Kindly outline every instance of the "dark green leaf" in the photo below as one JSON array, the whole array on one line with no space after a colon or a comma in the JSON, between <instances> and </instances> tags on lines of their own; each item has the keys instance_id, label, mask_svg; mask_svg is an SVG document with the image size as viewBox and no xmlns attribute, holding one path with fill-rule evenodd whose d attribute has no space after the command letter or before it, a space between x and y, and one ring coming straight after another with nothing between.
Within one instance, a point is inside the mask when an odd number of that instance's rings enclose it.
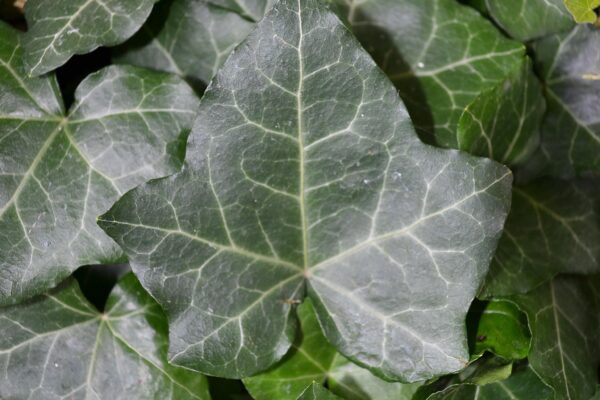
<instances>
[{"instance_id":1,"label":"dark green leaf","mask_svg":"<svg viewBox=\"0 0 600 400\"><path fill-rule=\"evenodd\" d=\"M138 33L115 52L115 61L119 63L132 64L178 74L198 88L207 84L232 50L238 44L248 35L254 24L232 11L215 6L202 0L171 0L160 2L155 8L151 16Z\"/></svg>"},{"instance_id":2,"label":"dark green leaf","mask_svg":"<svg viewBox=\"0 0 600 400\"><path fill-rule=\"evenodd\" d=\"M225 9L233 11L247 18L252 21L257 22L260 20L271 7L275 0L206 0L210 3Z\"/></svg>"},{"instance_id":3,"label":"dark green leaf","mask_svg":"<svg viewBox=\"0 0 600 400\"><path fill-rule=\"evenodd\" d=\"M597 381L598 325L598 311L595 307L589 287L586 283L586 277L559 277L527 294L518 296L513 299L527 313L532 334L532 345L529 356L530 365L541 378L556 391L556 399L579 400L587 400L595 394Z\"/></svg>"},{"instance_id":4,"label":"dark green leaf","mask_svg":"<svg viewBox=\"0 0 600 400\"><path fill-rule=\"evenodd\" d=\"M121 280L110 296L104 313L100 313L93 308L82 295L76 282L72 280L49 293L17 306L0 308L0 368L4 371L0 376L0 398L5 399L124 399L209 399L206 379L200 374L169 365L166 360L168 336L166 318L157 304L146 294L132 274Z\"/></svg>"},{"instance_id":5,"label":"dark green leaf","mask_svg":"<svg viewBox=\"0 0 600 400\"><path fill-rule=\"evenodd\" d=\"M534 400L554 400L554 394L552 389L545 385L531 369L528 368L524 370L516 373L506 380L481 386L473 384L463 384L453 385L441 392L431 395L427 400Z\"/></svg>"},{"instance_id":6,"label":"dark green leaf","mask_svg":"<svg viewBox=\"0 0 600 400\"><path fill-rule=\"evenodd\" d=\"M307 387L306 390L296 399L301 400L335 400L340 398L334 395L322 386L316 383L314 383Z\"/></svg>"},{"instance_id":7,"label":"dark green leaf","mask_svg":"<svg viewBox=\"0 0 600 400\"><path fill-rule=\"evenodd\" d=\"M340 353L383 377L414 382L463 368L468 359L464 325L465 315L489 264L508 209L511 175L506 168L490 160L479 159L457 151L436 149L419 142L395 89L337 18L316 0L284 0L278 3L221 69L204 96L197 121L190 138L184 170L174 176L145 184L128 193L100 220L101 227L125 249L142 283L167 311L171 321L171 361L177 364L225 377L244 377L263 370L280 360L292 343L296 325L291 303L304 297L305 285L327 337Z\"/></svg>"},{"instance_id":8,"label":"dark green leaf","mask_svg":"<svg viewBox=\"0 0 600 400\"><path fill-rule=\"evenodd\" d=\"M507 74L523 62L524 48L521 44L508 40L491 24L476 11L455 1L441 0L387 0L355 2L333 0L342 7L341 13L365 48L397 86L418 132L430 142L433 136L439 145L458 148L457 125L465 107L475 100L481 91L502 82Z\"/></svg>"},{"instance_id":9,"label":"dark green leaf","mask_svg":"<svg viewBox=\"0 0 600 400\"><path fill-rule=\"evenodd\" d=\"M574 26L574 22L562 0L486 0L487 10L494 20L512 37L521 41L525 41L569 30Z\"/></svg>"},{"instance_id":10,"label":"dark green leaf","mask_svg":"<svg viewBox=\"0 0 600 400\"><path fill-rule=\"evenodd\" d=\"M459 121L457 134L458 148L479 156L486 156L506 164L513 165L525 161L539 145L539 131L545 107L540 84L531 69L531 63L526 58L524 63L513 71L501 82L494 87L484 91L470 104L466 108Z\"/></svg>"},{"instance_id":11,"label":"dark green leaf","mask_svg":"<svg viewBox=\"0 0 600 400\"><path fill-rule=\"evenodd\" d=\"M190 88L177 77L132 67L109 67L88 77L77 89L75 102L68 116L64 115L55 77L24 78L17 72L22 63L18 36L15 31L0 22L0 124L0 304L13 303L43 292L61 281L80 265L118 262L124 256L118 246L96 226L96 216L106 211L123 192L148 179L172 173L180 168L183 156L183 146L199 102Z\"/></svg>"},{"instance_id":12,"label":"dark green leaf","mask_svg":"<svg viewBox=\"0 0 600 400\"><path fill-rule=\"evenodd\" d=\"M505 301L493 300L486 304L479 318L476 333L473 338L473 351L476 356L481 356L486 350L508 360L519 360L527 357L530 344L530 334L528 329L526 316L512 303Z\"/></svg>"},{"instance_id":13,"label":"dark green leaf","mask_svg":"<svg viewBox=\"0 0 600 400\"><path fill-rule=\"evenodd\" d=\"M525 293L559 273L583 273L587 274L600 272L600 231L598 210L600 206L600 180L596 179L574 181L543 180L521 187L514 187L512 208L506 223L505 228L481 295L487 297Z\"/></svg>"},{"instance_id":14,"label":"dark green leaf","mask_svg":"<svg viewBox=\"0 0 600 400\"><path fill-rule=\"evenodd\" d=\"M555 35L536 42L534 48L539 69L546 84L547 100L548 108L543 126L542 134L541 153L548 163L547 170L542 170L541 173L568 177L576 174L591 173L600 174L600 78L600 51L600 29L589 26L580 25L567 34Z\"/></svg>"},{"instance_id":15,"label":"dark green leaf","mask_svg":"<svg viewBox=\"0 0 600 400\"><path fill-rule=\"evenodd\" d=\"M132 36L140 27L149 15L156 0L27 0L26 17L28 25L28 30L23 39L25 68L30 75L38 76L48 72L64 64L72 55L90 52L100 46L108 46L120 43Z\"/></svg>"}]
</instances>

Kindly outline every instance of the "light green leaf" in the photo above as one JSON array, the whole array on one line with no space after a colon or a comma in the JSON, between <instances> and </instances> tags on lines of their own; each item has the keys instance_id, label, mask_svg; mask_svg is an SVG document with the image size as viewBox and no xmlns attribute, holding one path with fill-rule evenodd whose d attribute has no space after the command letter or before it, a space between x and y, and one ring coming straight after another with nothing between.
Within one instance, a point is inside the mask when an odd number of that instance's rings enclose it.
<instances>
[{"instance_id":1,"label":"light green leaf","mask_svg":"<svg viewBox=\"0 0 600 400\"><path fill-rule=\"evenodd\" d=\"M322 386L316 383L314 383L307 387L306 390L296 399L301 400L334 400L341 399L330 392Z\"/></svg>"},{"instance_id":2,"label":"light green leaf","mask_svg":"<svg viewBox=\"0 0 600 400\"><path fill-rule=\"evenodd\" d=\"M25 14L28 26L28 30L23 39L25 69L30 75L37 76L49 72L62 65L74 54L83 54L91 51L101 46L109 46L121 43L130 37L139 29L150 13L153 5L158 0L27 0Z\"/></svg>"},{"instance_id":3,"label":"light green leaf","mask_svg":"<svg viewBox=\"0 0 600 400\"><path fill-rule=\"evenodd\" d=\"M598 312L592 300L592 295L587 284L587 278L560 276L525 295L516 296L512 299L527 313L532 334L532 345L529 356L530 365L543 381L552 387L556 393L556 399L575 400L587 400L595 394L597 378L598 330Z\"/></svg>"},{"instance_id":4,"label":"light green leaf","mask_svg":"<svg viewBox=\"0 0 600 400\"><path fill-rule=\"evenodd\" d=\"M297 338L288 354L277 364L266 372L244 379L244 383L255 400L267 400L276 399L280 400L295 399L313 381L322 384L326 383L330 390L348 400L410 400L420 384L407 384L387 382L375 376L367 370L358 366L339 355L336 351L327 341L322 332L310 299L306 299L297 309L302 330L302 334Z\"/></svg>"},{"instance_id":5,"label":"light green leaf","mask_svg":"<svg viewBox=\"0 0 600 400\"><path fill-rule=\"evenodd\" d=\"M118 262L124 255L117 245L97 227L95 217L107 210L121 194L145 180L173 173L181 167L186 136L190 129L198 102L191 89L177 77L132 67L109 67L88 77L77 89L75 102L68 116L64 115L63 108L54 76L26 79L17 72L22 63L22 51L16 31L0 22L0 35L3 39L0 47L0 304L14 303L43 292L60 282L80 265Z\"/></svg>"},{"instance_id":6,"label":"light green leaf","mask_svg":"<svg viewBox=\"0 0 600 400\"><path fill-rule=\"evenodd\" d=\"M519 360L527 357L530 344L530 334L528 329L526 316L511 302L496 300L492 300L484 306L477 322L477 327L472 342L473 353L478 357L487 351L491 352L498 356L508 360Z\"/></svg>"},{"instance_id":7,"label":"light green leaf","mask_svg":"<svg viewBox=\"0 0 600 400\"><path fill-rule=\"evenodd\" d=\"M463 368L468 359L464 323L468 307L487 270L506 216L512 179L510 171L495 162L451 150L443 150L424 145L418 139L394 87L335 16L318 1L281 0L226 63L206 91L188 145L186 163L181 173L142 185L122 197L98 222L125 250L143 284L166 310L171 322L171 362L224 377L245 377L266 369L285 355L293 340L296 323L290 302L304 298L306 287L328 340L345 356L385 378L415 382Z\"/></svg>"},{"instance_id":8,"label":"light green leaf","mask_svg":"<svg viewBox=\"0 0 600 400\"><path fill-rule=\"evenodd\" d=\"M600 170L600 79L595 78L600 75L600 29L589 26L580 25L567 34L552 36L536 42L533 46L540 71L546 87L548 108L542 130L541 154L546 160L548 164L542 173L567 177L589 173L599 174Z\"/></svg>"},{"instance_id":9,"label":"light green leaf","mask_svg":"<svg viewBox=\"0 0 600 400\"><path fill-rule=\"evenodd\" d=\"M598 20L598 16L594 10L600 6L600 0L563 0L566 6L573 16L578 23L593 23Z\"/></svg>"},{"instance_id":10,"label":"light green leaf","mask_svg":"<svg viewBox=\"0 0 600 400\"><path fill-rule=\"evenodd\" d=\"M369 1L333 0L340 6L342 18L346 20L361 43L398 88L419 134L429 142L435 141L441 146L458 148L457 131L458 121L466 106L475 100L481 91L494 86L504 80L506 75L523 62L524 46L507 39L475 10L456 1L438 0L387 0Z\"/></svg>"},{"instance_id":11,"label":"light green leaf","mask_svg":"<svg viewBox=\"0 0 600 400\"><path fill-rule=\"evenodd\" d=\"M72 279L51 292L16 306L0 308L0 368L4 371L0 376L0 399L124 399L209 399L207 380L200 374L169 365L166 360L168 336L166 319L160 308L143 290L133 275L129 274L113 289L103 314L94 309L82 295L76 282Z\"/></svg>"},{"instance_id":12,"label":"light green leaf","mask_svg":"<svg viewBox=\"0 0 600 400\"><path fill-rule=\"evenodd\" d=\"M588 274L600 272L600 228L598 224L598 213L600 198L600 183L598 179L573 181L553 180L540 180L526 186L514 188L512 208L506 223L505 228L481 295L485 297L508 295L527 292L559 273L579 273Z\"/></svg>"},{"instance_id":13,"label":"light green leaf","mask_svg":"<svg viewBox=\"0 0 600 400\"><path fill-rule=\"evenodd\" d=\"M199 89L203 88L211 79L233 49L238 44L248 35L254 24L235 12L224 9L202 0L169 0L158 3L150 17L138 33L114 52L114 61L118 63L131 64L174 73L183 77Z\"/></svg>"},{"instance_id":14,"label":"light green leaf","mask_svg":"<svg viewBox=\"0 0 600 400\"><path fill-rule=\"evenodd\" d=\"M524 63L513 71L501 82L494 87L484 91L470 104L466 108L459 121L457 134L458 148L479 156L486 156L506 164L513 165L526 160L539 145L539 132L545 108L541 87L537 78L532 72L530 60L526 58Z\"/></svg>"},{"instance_id":15,"label":"light green leaf","mask_svg":"<svg viewBox=\"0 0 600 400\"><path fill-rule=\"evenodd\" d=\"M254 22L260 21L276 0L207 0L209 3L237 13Z\"/></svg>"},{"instance_id":16,"label":"light green leaf","mask_svg":"<svg viewBox=\"0 0 600 400\"><path fill-rule=\"evenodd\" d=\"M562 0L485 0L489 14L511 37L524 42L533 39L570 30L574 25L573 19L569 13Z\"/></svg>"},{"instance_id":17,"label":"light green leaf","mask_svg":"<svg viewBox=\"0 0 600 400\"><path fill-rule=\"evenodd\" d=\"M533 400L554 400L554 394L552 389L545 385L531 369L529 368L516 373L506 380L480 386L470 383L453 385L442 391L431 395L427 400Z\"/></svg>"}]
</instances>

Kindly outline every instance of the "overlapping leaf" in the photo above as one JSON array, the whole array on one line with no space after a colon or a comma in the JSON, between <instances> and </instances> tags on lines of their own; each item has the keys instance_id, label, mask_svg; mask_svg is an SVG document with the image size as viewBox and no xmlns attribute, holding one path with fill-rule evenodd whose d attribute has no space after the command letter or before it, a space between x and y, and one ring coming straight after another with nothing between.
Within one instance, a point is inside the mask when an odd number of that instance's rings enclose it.
<instances>
[{"instance_id":1,"label":"overlapping leaf","mask_svg":"<svg viewBox=\"0 0 600 400\"><path fill-rule=\"evenodd\" d=\"M600 272L600 228L598 220L598 213L600 197L600 187L598 178L578 181L543 180L521 187L514 187L512 207L481 296L487 297L527 292L559 273L581 273L588 274Z\"/></svg>"},{"instance_id":2,"label":"overlapping leaf","mask_svg":"<svg viewBox=\"0 0 600 400\"><path fill-rule=\"evenodd\" d=\"M541 378L545 382L553 388L556 393L556 399L577 400L588 400L596 393L596 383L598 355L598 311L593 301L593 296L587 283L587 278L561 276L527 294L515 297L514 301L527 313L532 334L532 345L529 356L530 365Z\"/></svg>"},{"instance_id":3,"label":"overlapping leaf","mask_svg":"<svg viewBox=\"0 0 600 400\"><path fill-rule=\"evenodd\" d=\"M458 148L476 155L486 156L506 164L513 165L524 161L536 150L539 144L539 131L545 107L540 84L531 69L531 64L528 59L493 88L483 91L472 103L467 106L458 123L457 140Z\"/></svg>"},{"instance_id":4,"label":"overlapping leaf","mask_svg":"<svg viewBox=\"0 0 600 400\"><path fill-rule=\"evenodd\" d=\"M598 49L600 45L600 29L590 26L580 25L567 34L555 35L536 42L534 48L538 65L545 83L548 108L542 132L541 154L546 160L548 165L540 173L566 177L576 174L592 173L597 175L600 171L600 78L600 53Z\"/></svg>"},{"instance_id":5,"label":"overlapping leaf","mask_svg":"<svg viewBox=\"0 0 600 400\"><path fill-rule=\"evenodd\" d=\"M352 28L356 36L398 88L418 132L430 142L433 136L439 145L457 148L457 124L463 111L482 91L504 80L506 75L523 62L524 46L503 37L497 29L474 10L455 1L437 0L390 0L366 1L334 0L342 8L340 13Z\"/></svg>"},{"instance_id":6,"label":"overlapping leaf","mask_svg":"<svg viewBox=\"0 0 600 400\"><path fill-rule=\"evenodd\" d=\"M0 22L0 166L0 304L13 303L51 288L81 265L110 263L123 258L121 249L96 226L96 216L107 210L120 194L145 180L175 172L181 165L186 135L190 128L198 101L190 88L178 78L133 67L110 67L88 77L77 89L75 103L66 118L54 76L27 79L17 72L22 65L22 51L16 31Z\"/></svg>"},{"instance_id":7,"label":"overlapping leaf","mask_svg":"<svg viewBox=\"0 0 600 400\"><path fill-rule=\"evenodd\" d=\"M65 63L72 55L86 53L91 51L100 46L118 44L129 38L139 29L150 13L155 0L27 0L26 17L28 25L28 30L23 39L25 68L30 75L36 76L49 72Z\"/></svg>"},{"instance_id":8,"label":"overlapping leaf","mask_svg":"<svg viewBox=\"0 0 600 400\"><path fill-rule=\"evenodd\" d=\"M166 310L171 322L171 360L176 364L227 377L249 376L272 365L284 355L292 343L296 326L291 303L303 298L306 286L326 336L343 355L387 378L414 381L461 369L468 360L464 324L466 311L487 269L508 209L511 175L504 166L452 150L441 150L421 144L414 133L408 116L394 88L337 18L316 0L284 0L278 3L221 69L204 96L190 140L184 170L174 176L144 184L125 195L98 223L128 252L134 270L144 285Z\"/></svg>"},{"instance_id":9,"label":"overlapping leaf","mask_svg":"<svg viewBox=\"0 0 600 400\"><path fill-rule=\"evenodd\" d=\"M121 280L110 296L104 313L100 313L92 307L82 295L76 282L72 280L49 293L16 306L0 308L0 385L0 398L5 399L143 399L209 399L208 386L205 378L200 374L169 365L166 360L167 344L168 339L166 318L158 305L146 294L132 274Z\"/></svg>"},{"instance_id":10,"label":"overlapping leaf","mask_svg":"<svg viewBox=\"0 0 600 400\"><path fill-rule=\"evenodd\" d=\"M288 354L277 364L266 372L244 379L244 383L255 400L277 400L295 399L312 381L322 384L326 383L330 390L348 400L410 400L420 384L407 384L387 382L375 376L371 372L348 361L337 353L335 349L328 343L321 330L310 298L297 308L303 334L297 338Z\"/></svg>"},{"instance_id":11,"label":"overlapping leaf","mask_svg":"<svg viewBox=\"0 0 600 400\"><path fill-rule=\"evenodd\" d=\"M540 400L550 400L554 399L554 394L551 388L545 385L531 369L528 368L524 370L516 373L506 380L492 383L487 385L461 384L451 386L441 392L431 395L427 400L529 400L533 399Z\"/></svg>"},{"instance_id":12,"label":"overlapping leaf","mask_svg":"<svg viewBox=\"0 0 600 400\"><path fill-rule=\"evenodd\" d=\"M254 22L258 22L271 7L275 0L205 0L210 3L225 9L233 11Z\"/></svg>"},{"instance_id":13,"label":"overlapping leaf","mask_svg":"<svg viewBox=\"0 0 600 400\"><path fill-rule=\"evenodd\" d=\"M566 8L563 0L485 0L487 10L494 20L512 37L521 41L526 41L548 35L562 32L570 30L574 25L573 19Z\"/></svg>"},{"instance_id":14,"label":"overlapping leaf","mask_svg":"<svg viewBox=\"0 0 600 400\"><path fill-rule=\"evenodd\" d=\"M211 79L233 49L238 44L248 35L254 24L235 12L214 5L204 0L170 0L159 2L148 20L137 34L117 50L114 58L116 62L137 65L178 74L186 79L197 88L205 86Z\"/></svg>"},{"instance_id":15,"label":"overlapping leaf","mask_svg":"<svg viewBox=\"0 0 600 400\"><path fill-rule=\"evenodd\" d=\"M527 321L526 317L513 303L499 300L493 300L488 303L484 303L483 308L474 323L476 327L472 335L471 342L472 352L475 357L479 357L487 351L491 352L504 359L509 360L519 360L527 357L530 344L530 333L527 326Z\"/></svg>"}]
</instances>

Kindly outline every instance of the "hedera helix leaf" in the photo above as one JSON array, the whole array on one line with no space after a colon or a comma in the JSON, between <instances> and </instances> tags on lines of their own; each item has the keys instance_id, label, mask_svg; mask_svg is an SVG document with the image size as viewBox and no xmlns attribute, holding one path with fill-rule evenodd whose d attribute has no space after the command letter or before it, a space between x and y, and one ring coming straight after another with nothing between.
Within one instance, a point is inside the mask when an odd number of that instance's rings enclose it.
<instances>
[{"instance_id":1,"label":"hedera helix leaf","mask_svg":"<svg viewBox=\"0 0 600 400\"><path fill-rule=\"evenodd\" d=\"M511 377L506 380L480 386L468 383L453 385L442 391L431 395L427 400L528 400L532 399L541 400L552 400L555 398L552 389L545 385L531 369L527 369L514 373Z\"/></svg>"},{"instance_id":2,"label":"hedera helix leaf","mask_svg":"<svg viewBox=\"0 0 600 400\"><path fill-rule=\"evenodd\" d=\"M53 75L36 78L25 78L18 73L22 63L22 51L16 31L0 23L0 193L0 304L15 303L51 288L81 265L117 262L124 257L122 251L96 224L96 216L106 211L123 192L146 180L175 172L181 165L186 136L190 129L198 102L192 90L178 77L131 67L109 67L91 75L79 85L75 95L76 100L69 114L65 116L57 84Z\"/></svg>"},{"instance_id":3,"label":"hedera helix leaf","mask_svg":"<svg viewBox=\"0 0 600 400\"><path fill-rule=\"evenodd\" d=\"M248 35L254 24L235 12L218 7L207 1L189 0L171 0L158 3L151 15L139 32L115 51L113 59L118 63L131 64L175 73L185 78L198 89L202 89L211 79L233 49L238 44Z\"/></svg>"},{"instance_id":4,"label":"hedera helix leaf","mask_svg":"<svg viewBox=\"0 0 600 400\"><path fill-rule=\"evenodd\" d=\"M528 328L526 316L511 302L499 300L493 300L487 303L484 303L476 322L476 328L470 339L471 343L472 353L477 358L481 356L487 351L492 353L507 360L518 360L526 358L529 350L531 336Z\"/></svg>"},{"instance_id":5,"label":"hedera helix leaf","mask_svg":"<svg viewBox=\"0 0 600 400\"><path fill-rule=\"evenodd\" d=\"M456 1L438 0L397 0L359 1L334 0L340 8L340 15L346 20L361 43L398 88L419 134L428 141L447 147L457 148L457 124L464 110L482 91L503 81L508 74L524 61L524 45L507 39L488 21L472 8L460 4Z\"/></svg>"},{"instance_id":6,"label":"hedera helix leaf","mask_svg":"<svg viewBox=\"0 0 600 400\"><path fill-rule=\"evenodd\" d=\"M482 292L482 297L502 296L528 292L559 273L573 273L592 274L600 272L600 228L598 224L598 208L600 200L600 179L565 181L546 178L524 186L516 186L513 191L512 207Z\"/></svg>"},{"instance_id":7,"label":"hedera helix leaf","mask_svg":"<svg viewBox=\"0 0 600 400\"><path fill-rule=\"evenodd\" d=\"M527 41L545 36L570 30L575 25L572 17L564 4L564 0L486 0L487 10L492 18L512 37L521 41Z\"/></svg>"},{"instance_id":8,"label":"hedera helix leaf","mask_svg":"<svg viewBox=\"0 0 600 400\"><path fill-rule=\"evenodd\" d=\"M541 173L565 177L586 174L598 174L600 170L600 78L600 53L598 49L600 45L600 29L590 26L580 25L567 34L556 35L540 40L533 45L539 70L545 83L548 108L542 130L541 154L548 163Z\"/></svg>"},{"instance_id":9,"label":"hedera helix leaf","mask_svg":"<svg viewBox=\"0 0 600 400\"><path fill-rule=\"evenodd\" d=\"M539 144L539 131L545 109L545 104L539 82L532 71L530 62L527 57L522 64L510 72L508 76L494 87L483 91L463 112L458 123L457 140L458 148L479 156L486 156L506 164L513 165L525 161L536 150Z\"/></svg>"},{"instance_id":10,"label":"hedera helix leaf","mask_svg":"<svg viewBox=\"0 0 600 400\"><path fill-rule=\"evenodd\" d=\"M343 357L328 343L321 330L311 301L308 299L297 308L302 334L297 337L291 349L282 360L266 372L244 379L244 384L255 400L268 400L272 399L285 400L294 400L312 381L322 384L327 383L327 387L334 393L348 400L410 400L420 384L407 384L387 382L375 376L371 372L352 363Z\"/></svg>"},{"instance_id":11,"label":"hedera helix leaf","mask_svg":"<svg viewBox=\"0 0 600 400\"><path fill-rule=\"evenodd\" d=\"M506 167L456 151L433 148L419 141L394 87L335 15L318 1L281 0L225 64L206 91L188 145L186 162L180 174L146 183L127 193L99 221L100 226L123 247L142 283L165 309L170 319L170 358L173 363L224 377L245 377L266 369L284 356L292 342L296 325L292 306L309 292L327 339L345 356L385 378L414 382L463 368L468 358L464 328L466 311L488 267L509 206L512 176Z\"/></svg>"},{"instance_id":12,"label":"hedera helix leaf","mask_svg":"<svg viewBox=\"0 0 600 400\"><path fill-rule=\"evenodd\" d=\"M101 46L109 46L121 43L133 35L142 25L150 13L155 0L27 0L25 14L28 26L28 30L23 39L25 69L30 75L37 76L51 71L67 62L72 55L87 53Z\"/></svg>"},{"instance_id":13,"label":"hedera helix leaf","mask_svg":"<svg viewBox=\"0 0 600 400\"><path fill-rule=\"evenodd\" d=\"M532 335L532 346L528 357L530 365L543 381L553 388L556 393L556 399L580 400L592 398L596 390L598 353L598 310L594 304L593 297L587 282L588 277L560 276L528 293L511 298L527 313Z\"/></svg>"},{"instance_id":14,"label":"hedera helix leaf","mask_svg":"<svg viewBox=\"0 0 600 400\"><path fill-rule=\"evenodd\" d=\"M301 400L333 400L340 399L339 397L334 395L322 386L316 383L314 383L305 389L305 391L296 399Z\"/></svg>"},{"instance_id":15,"label":"hedera helix leaf","mask_svg":"<svg viewBox=\"0 0 600 400\"><path fill-rule=\"evenodd\" d=\"M0 376L0 398L5 399L150 399L209 399L207 379L198 373L173 366L166 362L168 336L166 319L161 309L143 289L133 275L129 274L121 279L110 295L104 312L100 313L83 297L76 282L71 280L48 293L16 306L0 308L0 367L4 371Z\"/></svg>"},{"instance_id":16,"label":"hedera helix leaf","mask_svg":"<svg viewBox=\"0 0 600 400\"><path fill-rule=\"evenodd\" d=\"M594 10L600 6L600 0L564 0L564 3L575 19L579 23L593 23L598 20L598 16Z\"/></svg>"}]
</instances>

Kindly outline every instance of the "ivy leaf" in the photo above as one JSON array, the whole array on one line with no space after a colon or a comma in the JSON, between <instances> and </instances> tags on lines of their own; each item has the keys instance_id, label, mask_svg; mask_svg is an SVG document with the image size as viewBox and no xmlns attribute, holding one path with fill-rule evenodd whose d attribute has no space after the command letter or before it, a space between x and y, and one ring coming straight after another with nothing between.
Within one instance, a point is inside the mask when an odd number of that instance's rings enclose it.
<instances>
[{"instance_id":1,"label":"ivy leaf","mask_svg":"<svg viewBox=\"0 0 600 400\"><path fill-rule=\"evenodd\" d=\"M476 322L477 326L472 338L470 338L471 343L472 353L478 358L488 351L507 360L518 360L526 358L529 350L531 336L528 328L526 316L511 302L499 300L493 300L484 304Z\"/></svg>"},{"instance_id":2,"label":"ivy leaf","mask_svg":"<svg viewBox=\"0 0 600 400\"><path fill-rule=\"evenodd\" d=\"M580 25L567 34L555 35L536 42L533 46L542 76L545 82L548 108L543 126L542 135L541 152L549 165L541 172L557 176L569 177L589 173L600 173L600 79L594 78L600 75L600 29L590 26Z\"/></svg>"},{"instance_id":3,"label":"ivy leaf","mask_svg":"<svg viewBox=\"0 0 600 400\"><path fill-rule=\"evenodd\" d=\"M81 265L117 262L124 257L118 246L97 227L95 217L106 211L123 192L148 179L173 173L181 167L186 136L190 129L198 101L190 88L177 77L132 67L110 67L92 75L82 82L75 94L76 100L68 116L64 115L58 88L54 76L23 78L17 72L22 64L22 53L17 32L0 22L0 35L3 39L0 49L0 162L2 173L0 180L0 304L15 303L53 287Z\"/></svg>"},{"instance_id":4,"label":"ivy leaf","mask_svg":"<svg viewBox=\"0 0 600 400\"><path fill-rule=\"evenodd\" d=\"M502 34L476 11L455 1L437 0L389 0L354 2L334 0L340 7L342 16L348 23L359 40L398 88L419 134L429 142L435 142L441 146L458 148L457 125L465 107L475 100L482 90L492 87L504 80L507 75L523 62L524 50L523 45L504 38Z\"/></svg>"},{"instance_id":5,"label":"ivy leaf","mask_svg":"<svg viewBox=\"0 0 600 400\"><path fill-rule=\"evenodd\" d=\"M563 0L566 6L573 16L578 23L592 23L597 22L598 16L594 10L600 6L600 0Z\"/></svg>"},{"instance_id":6,"label":"ivy leaf","mask_svg":"<svg viewBox=\"0 0 600 400\"><path fill-rule=\"evenodd\" d=\"M254 24L236 13L213 5L207 1L187 0L176 1L171 0L159 2L148 20L137 34L113 52L115 62L136 65L178 74L200 89L208 83L233 49L238 44L248 35Z\"/></svg>"},{"instance_id":7,"label":"ivy leaf","mask_svg":"<svg viewBox=\"0 0 600 400\"><path fill-rule=\"evenodd\" d=\"M208 0L209 3L237 13L254 22L259 22L262 18L271 7L275 0Z\"/></svg>"},{"instance_id":8,"label":"ivy leaf","mask_svg":"<svg viewBox=\"0 0 600 400\"><path fill-rule=\"evenodd\" d=\"M100 226L124 248L143 284L166 310L171 322L171 362L223 377L245 377L266 369L280 359L292 344L296 324L290 303L303 299L305 285L328 340L345 356L389 380L417 381L463 368L468 358L464 326L467 309L488 267L507 212L512 177L509 170L493 161L424 145L418 140L395 89L336 17L318 1L281 0L226 63L206 91L188 145L186 162L180 174L146 183L127 193L99 221Z\"/></svg>"},{"instance_id":9,"label":"ivy leaf","mask_svg":"<svg viewBox=\"0 0 600 400\"><path fill-rule=\"evenodd\" d=\"M369 371L350 362L343 357L328 343L321 330L311 301L308 299L297 308L303 334L296 338L292 348L280 362L266 372L244 379L244 384L255 400L265 400L276 399L280 400L295 399L312 381L322 384L326 383L330 390L348 400L410 400L420 384L407 384L387 382L375 376Z\"/></svg>"},{"instance_id":10,"label":"ivy leaf","mask_svg":"<svg viewBox=\"0 0 600 400\"><path fill-rule=\"evenodd\" d=\"M596 393L596 372L598 349L598 312L592 300L592 294L587 283L587 278L560 276L525 295L516 296L512 299L527 313L532 334L532 345L529 356L530 365L543 381L554 389L557 399L581 400L590 398Z\"/></svg>"},{"instance_id":11,"label":"ivy leaf","mask_svg":"<svg viewBox=\"0 0 600 400\"><path fill-rule=\"evenodd\" d=\"M506 380L480 386L468 383L453 385L442 391L431 395L427 400L528 400L532 399L541 400L554 400L554 394L552 389L545 385L531 369L528 368L524 370L516 373Z\"/></svg>"},{"instance_id":12,"label":"ivy leaf","mask_svg":"<svg viewBox=\"0 0 600 400\"><path fill-rule=\"evenodd\" d=\"M513 189L512 208L506 223L505 228L481 295L487 297L526 293L559 273L577 273L590 274L600 272L600 228L598 224L598 213L600 197L599 179L571 181L555 180L539 180L531 184Z\"/></svg>"},{"instance_id":13,"label":"ivy leaf","mask_svg":"<svg viewBox=\"0 0 600 400\"><path fill-rule=\"evenodd\" d=\"M500 26L512 37L523 42L549 35L570 30L574 25L573 19L566 7L563 0L513 0L509 1L501 0L486 0L487 10L494 20Z\"/></svg>"},{"instance_id":14,"label":"ivy leaf","mask_svg":"<svg viewBox=\"0 0 600 400\"><path fill-rule=\"evenodd\" d=\"M458 148L477 155L490 157L505 164L514 165L526 160L537 148L539 144L539 131L545 109L545 104L539 82L532 71L528 58L524 63L509 74L504 80L493 87L484 91L470 104L465 109L459 121L457 134Z\"/></svg>"},{"instance_id":15,"label":"ivy leaf","mask_svg":"<svg viewBox=\"0 0 600 400\"><path fill-rule=\"evenodd\" d=\"M186 399L209 399L207 380L197 373L169 365L166 360L168 336L166 319L160 308L141 287L133 275L129 274L121 280L111 293L104 312L100 313L83 297L76 282L71 280L51 292L16 306L0 308L0 365L4 372L0 377L0 397L4 399L38 398L42 399L67 398L129 399L137 398Z\"/></svg>"},{"instance_id":16,"label":"ivy leaf","mask_svg":"<svg viewBox=\"0 0 600 400\"><path fill-rule=\"evenodd\" d=\"M306 389L298 398L298 400L333 400L340 399L339 397L334 395L322 386L316 383L314 383L307 387Z\"/></svg>"},{"instance_id":17,"label":"ivy leaf","mask_svg":"<svg viewBox=\"0 0 600 400\"><path fill-rule=\"evenodd\" d=\"M25 15L27 20L28 30L23 39L25 69L30 75L37 76L49 72L62 65L74 54L83 54L91 51L101 46L109 46L121 43L130 37L139 29L150 13L155 0L28 0Z\"/></svg>"}]
</instances>

